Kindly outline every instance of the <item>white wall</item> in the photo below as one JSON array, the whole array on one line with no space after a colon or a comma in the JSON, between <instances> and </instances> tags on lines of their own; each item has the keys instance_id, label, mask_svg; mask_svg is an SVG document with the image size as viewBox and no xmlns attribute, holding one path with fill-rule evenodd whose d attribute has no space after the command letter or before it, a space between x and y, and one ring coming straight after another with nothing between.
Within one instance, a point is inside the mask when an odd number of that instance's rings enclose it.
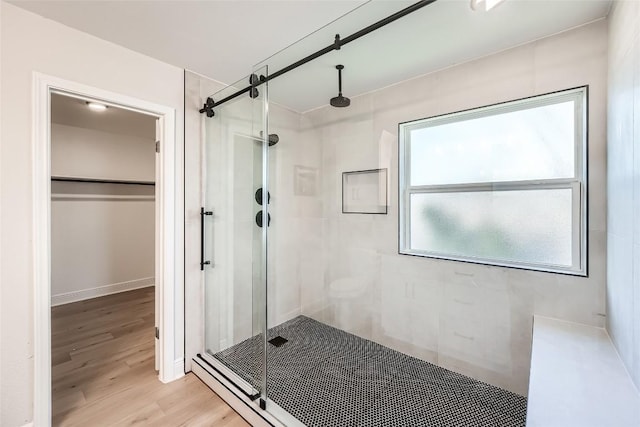
<instances>
[{"instance_id":1,"label":"white wall","mask_svg":"<svg viewBox=\"0 0 640 427\"><path fill-rule=\"evenodd\" d=\"M225 85L186 70L185 75L185 297L185 331L185 371L191 371L191 359L204 349L203 337L205 332L203 304L204 297L203 275L200 269L200 209L202 205L203 180L202 161L204 142L204 117L198 111L202 106L206 97L222 89Z\"/></svg>"},{"instance_id":2,"label":"white wall","mask_svg":"<svg viewBox=\"0 0 640 427\"><path fill-rule=\"evenodd\" d=\"M302 116L277 105L269 104L269 132L279 135L279 143L269 148L269 185L272 201L269 206L272 221L268 238L269 268L268 322L270 327L284 322L300 314L304 287L323 282L322 255L322 208L323 198L320 175L322 146L316 140L301 132L300 127Z\"/></svg>"},{"instance_id":3,"label":"white wall","mask_svg":"<svg viewBox=\"0 0 640 427\"><path fill-rule=\"evenodd\" d=\"M324 280L320 283L309 273L301 278L303 313L420 358L522 394L527 392L533 313L603 327L605 310L606 226L606 84L607 22L603 20L580 28L354 98L349 109L323 108L304 114L302 132L323 148L321 169L323 202ZM574 87L589 84L589 274L587 278L398 255L398 141L398 123ZM388 215L346 215L341 213L341 172L388 167L390 174L390 205ZM367 283L361 299L349 304L346 318L339 318L338 304L329 297L329 286L335 279L350 277ZM299 261L309 265L318 259L309 258ZM300 239L298 250L307 245Z\"/></svg>"},{"instance_id":4,"label":"white wall","mask_svg":"<svg viewBox=\"0 0 640 427\"><path fill-rule=\"evenodd\" d=\"M2 91L0 181L0 221L2 268L0 275L0 319L1 323L0 338L0 424L4 426L19 426L31 421L33 414L33 338L34 312L33 299L32 230L31 226L32 208L32 99L33 73L38 72L173 107L177 112L176 135L177 143L176 176L182 177L182 143L183 71L177 68L30 13L2 1L1 9ZM176 338L175 359L181 359L183 350L182 253L183 225L182 184L176 184L176 239L177 244L176 289Z\"/></svg>"},{"instance_id":5,"label":"white wall","mask_svg":"<svg viewBox=\"0 0 640 427\"><path fill-rule=\"evenodd\" d=\"M54 197L51 206L51 290L52 306L152 285L154 284L154 201L137 196L133 199L123 200L107 199L93 193L91 200L60 197Z\"/></svg>"},{"instance_id":6,"label":"white wall","mask_svg":"<svg viewBox=\"0 0 640 427\"><path fill-rule=\"evenodd\" d=\"M155 135L151 135L146 138L137 137L118 133L112 133L53 123L51 129L51 175L56 176L72 176L102 179L149 181L155 181Z\"/></svg>"},{"instance_id":7,"label":"white wall","mask_svg":"<svg viewBox=\"0 0 640 427\"><path fill-rule=\"evenodd\" d=\"M57 182L52 182L51 226L51 285L52 305L56 305L154 284L154 239L155 215L154 188L149 186ZM63 125L53 123L51 127L51 163L52 175L125 180L155 181L155 135L142 138Z\"/></svg>"},{"instance_id":8,"label":"white wall","mask_svg":"<svg viewBox=\"0 0 640 427\"><path fill-rule=\"evenodd\" d=\"M615 3L609 21L609 61L608 88L609 92L608 115L608 218L607 236L608 252L607 275L607 329L637 387L640 389L640 3L636 1L620 1Z\"/></svg>"}]
</instances>

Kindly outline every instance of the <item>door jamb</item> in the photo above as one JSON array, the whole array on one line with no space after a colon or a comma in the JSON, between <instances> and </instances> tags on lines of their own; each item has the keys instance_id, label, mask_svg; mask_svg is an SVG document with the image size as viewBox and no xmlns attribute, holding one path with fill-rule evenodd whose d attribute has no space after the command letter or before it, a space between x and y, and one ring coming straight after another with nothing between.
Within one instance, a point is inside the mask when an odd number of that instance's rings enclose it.
<instances>
[{"instance_id":1,"label":"door jamb","mask_svg":"<svg viewBox=\"0 0 640 427\"><path fill-rule=\"evenodd\" d=\"M50 426L51 420L51 274L50 258L51 242L50 217L51 213L50 126L50 95L53 90L73 97L95 100L157 117L160 122L159 182L158 183L160 200L156 200L156 208L159 212L160 228L155 242L156 253L161 255L155 262L155 286L159 287L160 302L159 307L159 380L166 384L184 375L183 367L174 362L176 333L175 329L176 271L176 229L175 200L177 179L175 163L176 155L176 112L174 108L35 72L33 76L32 125L32 210L34 302L34 425Z\"/></svg>"}]
</instances>

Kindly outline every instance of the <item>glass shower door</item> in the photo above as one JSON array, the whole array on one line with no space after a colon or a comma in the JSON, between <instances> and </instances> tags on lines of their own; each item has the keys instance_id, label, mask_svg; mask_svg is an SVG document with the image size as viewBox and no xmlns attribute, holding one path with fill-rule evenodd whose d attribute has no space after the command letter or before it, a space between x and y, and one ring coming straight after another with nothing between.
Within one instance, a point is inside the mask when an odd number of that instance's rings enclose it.
<instances>
[{"instance_id":1,"label":"glass shower door","mask_svg":"<svg viewBox=\"0 0 640 427\"><path fill-rule=\"evenodd\" d=\"M264 393L265 373L265 300L266 276L265 249L267 216L263 204L265 149L262 135L266 135L266 83L214 109L215 115L205 119L203 196L204 202L204 322L204 358L228 378L234 381L246 394L255 397ZM221 100L259 78L251 76L210 96L215 101Z\"/></svg>"}]
</instances>

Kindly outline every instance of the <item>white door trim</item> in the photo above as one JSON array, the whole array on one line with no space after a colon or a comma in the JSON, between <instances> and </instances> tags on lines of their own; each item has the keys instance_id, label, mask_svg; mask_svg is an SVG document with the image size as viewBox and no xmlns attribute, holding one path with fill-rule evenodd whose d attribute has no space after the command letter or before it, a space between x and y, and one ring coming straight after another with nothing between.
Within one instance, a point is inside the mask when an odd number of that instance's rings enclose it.
<instances>
[{"instance_id":1,"label":"white door trim","mask_svg":"<svg viewBox=\"0 0 640 427\"><path fill-rule=\"evenodd\" d=\"M177 180L175 167L176 149L176 112L173 108L120 94L34 72L33 79L32 154L33 180L32 184L34 287L34 425L46 426L51 424L51 297L50 256L51 242L50 217L51 213L50 160L50 92L55 91L85 99L92 99L158 117L160 122L160 151L158 163L160 180L156 184L159 197L156 201L156 209L159 213L160 226L156 238L156 254L161 255L156 260L155 273L159 299L159 381L169 382L183 375L182 366L176 363L175 348L176 236L175 196Z\"/></svg>"}]
</instances>

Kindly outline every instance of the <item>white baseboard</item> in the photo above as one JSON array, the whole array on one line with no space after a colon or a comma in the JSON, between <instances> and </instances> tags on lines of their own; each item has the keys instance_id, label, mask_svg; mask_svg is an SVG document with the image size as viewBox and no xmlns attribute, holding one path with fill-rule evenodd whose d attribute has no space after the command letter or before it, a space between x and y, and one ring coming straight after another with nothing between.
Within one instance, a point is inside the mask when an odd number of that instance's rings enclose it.
<instances>
[{"instance_id":1,"label":"white baseboard","mask_svg":"<svg viewBox=\"0 0 640 427\"><path fill-rule=\"evenodd\" d=\"M173 380L179 379L180 378L185 375L185 367L184 358L179 358L181 359L177 359L174 361L173 374Z\"/></svg>"},{"instance_id":2,"label":"white baseboard","mask_svg":"<svg viewBox=\"0 0 640 427\"><path fill-rule=\"evenodd\" d=\"M29 422L31 423L28 423L21 427L32 427L34 426L33 422Z\"/></svg>"},{"instance_id":3,"label":"white baseboard","mask_svg":"<svg viewBox=\"0 0 640 427\"><path fill-rule=\"evenodd\" d=\"M55 306L99 297L146 287L153 286L155 281L154 277L145 278L124 282L93 288L76 291L54 295L51 296L51 306Z\"/></svg>"}]
</instances>

